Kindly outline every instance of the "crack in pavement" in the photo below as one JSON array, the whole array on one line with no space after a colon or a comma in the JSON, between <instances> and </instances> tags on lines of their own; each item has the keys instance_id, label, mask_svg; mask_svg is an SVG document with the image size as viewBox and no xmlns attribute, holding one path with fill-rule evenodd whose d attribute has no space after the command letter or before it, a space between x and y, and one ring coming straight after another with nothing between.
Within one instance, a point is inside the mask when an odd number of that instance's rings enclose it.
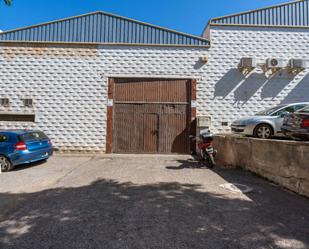
<instances>
[{"instance_id":1,"label":"crack in pavement","mask_svg":"<svg viewBox=\"0 0 309 249\"><path fill-rule=\"evenodd\" d=\"M86 161L79 164L77 166L70 170L62 176L60 177L52 184L50 185L57 185L61 183L62 181L63 180L70 175L75 171L81 168L85 163L89 163L90 162L96 158L96 156L93 156L91 157Z\"/></svg>"}]
</instances>

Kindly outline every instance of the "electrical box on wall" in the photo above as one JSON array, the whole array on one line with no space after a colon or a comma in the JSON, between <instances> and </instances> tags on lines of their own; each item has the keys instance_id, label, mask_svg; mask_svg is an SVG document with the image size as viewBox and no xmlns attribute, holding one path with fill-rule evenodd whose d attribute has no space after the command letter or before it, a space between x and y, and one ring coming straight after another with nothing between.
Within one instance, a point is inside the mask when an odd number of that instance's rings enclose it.
<instances>
[{"instance_id":1,"label":"electrical box on wall","mask_svg":"<svg viewBox=\"0 0 309 249\"><path fill-rule=\"evenodd\" d=\"M210 127L211 125L211 117L209 116L198 116L197 119L197 126L198 128L205 127Z\"/></svg>"}]
</instances>

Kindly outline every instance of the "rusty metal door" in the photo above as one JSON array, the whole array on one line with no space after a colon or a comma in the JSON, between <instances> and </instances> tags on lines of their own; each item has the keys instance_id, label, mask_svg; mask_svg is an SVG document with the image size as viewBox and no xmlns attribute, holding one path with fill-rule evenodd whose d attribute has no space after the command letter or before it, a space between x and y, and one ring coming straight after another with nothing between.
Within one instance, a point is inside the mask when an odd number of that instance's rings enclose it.
<instances>
[{"instance_id":1,"label":"rusty metal door","mask_svg":"<svg viewBox=\"0 0 309 249\"><path fill-rule=\"evenodd\" d=\"M184 154L188 153L188 146L190 142L188 140L189 136L188 123L188 115L189 111L187 106L181 105L166 104L161 106L162 112L160 113L159 126L159 148L158 153L177 153Z\"/></svg>"},{"instance_id":2,"label":"rusty metal door","mask_svg":"<svg viewBox=\"0 0 309 249\"><path fill-rule=\"evenodd\" d=\"M143 152L148 153L157 153L158 151L158 140L159 130L158 115L156 114L144 114L144 118L143 123L144 127L143 128L143 146L144 144Z\"/></svg>"},{"instance_id":3,"label":"rusty metal door","mask_svg":"<svg viewBox=\"0 0 309 249\"><path fill-rule=\"evenodd\" d=\"M190 80L141 79L122 79L114 79L115 85L114 91L113 152L118 153L177 153L184 154L189 153L190 144L189 137L190 113Z\"/></svg>"}]
</instances>

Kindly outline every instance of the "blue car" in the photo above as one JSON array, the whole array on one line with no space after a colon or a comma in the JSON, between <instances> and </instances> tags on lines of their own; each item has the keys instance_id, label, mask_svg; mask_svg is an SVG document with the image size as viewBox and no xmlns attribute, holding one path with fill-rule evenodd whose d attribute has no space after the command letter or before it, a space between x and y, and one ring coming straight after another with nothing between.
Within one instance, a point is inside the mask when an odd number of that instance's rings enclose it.
<instances>
[{"instance_id":1,"label":"blue car","mask_svg":"<svg viewBox=\"0 0 309 249\"><path fill-rule=\"evenodd\" d=\"M0 167L3 172L12 170L16 166L21 164L25 164L48 159L53 153L53 148L52 144L50 140L44 133L40 131L28 130L0 130Z\"/></svg>"}]
</instances>

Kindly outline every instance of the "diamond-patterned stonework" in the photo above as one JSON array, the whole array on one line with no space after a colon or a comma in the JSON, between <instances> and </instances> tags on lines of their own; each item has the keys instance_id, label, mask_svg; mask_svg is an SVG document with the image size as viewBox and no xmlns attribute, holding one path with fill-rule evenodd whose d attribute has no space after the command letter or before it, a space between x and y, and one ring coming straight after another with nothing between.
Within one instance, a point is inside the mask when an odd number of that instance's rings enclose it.
<instances>
[{"instance_id":1,"label":"diamond-patterned stonework","mask_svg":"<svg viewBox=\"0 0 309 249\"><path fill-rule=\"evenodd\" d=\"M98 46L13 44L3 43L0 47L0 98L10 98L10 107L0 107L0 112L35 113L36 117L36 123L0 122L0 129L11 128L30 128L43 130L53 141L55 147L64 150L105 151L107 89L108 77L142 77L191 78L197 79L197 114L211 116L212 124L212 131L221 133L229 131L229 127L221 125L224 121L230 123L235 119L247 116L267 107L282 103L289 102L309 101L309 77L306 70L295 76L284 72L269 79L265 77L261 70L255 70L245 77L238 71L237 67L241 57L255 56L261 63L271 57L288 59L295 58L302 58L309 59L309 33L306 29L247 28L241 27L212 27L210 32L212 44L211 49L194 47L134 46ZM33 108L24 107L22 100L28 98L33 99ZM198 58L209 56L208 64L201 63Z\"/></svg>"}]
</instances>

